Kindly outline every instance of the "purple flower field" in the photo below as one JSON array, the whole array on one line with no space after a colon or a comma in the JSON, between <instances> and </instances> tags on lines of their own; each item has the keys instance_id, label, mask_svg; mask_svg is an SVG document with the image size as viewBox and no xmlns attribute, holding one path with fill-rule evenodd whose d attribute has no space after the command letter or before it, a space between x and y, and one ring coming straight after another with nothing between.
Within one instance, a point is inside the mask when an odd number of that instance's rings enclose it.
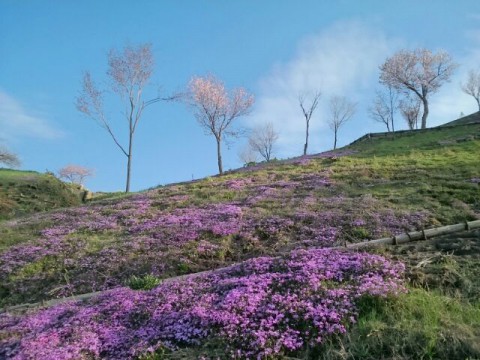
<instances>
[{"instance_id":1,"label":"purple flower field","mask_svg":"<svg viewBox=\"0 0 480 360\"><path fill-rule=\"evenodd\" d=\"M217 268L257 256L281 254L298 248L320 248L340 245L347 241L361 241L421 227L428 220L428 213L409 213L388 209L372 197L357 199L336 195L335 185L327 171L301 173L289 178L267 173L264 177L246 177L229 179L215 183L207 182L181 187L172 187L135 195L125 199L69 209L11 222L10 229L26 227L32 224L45 224L43 228L0 252L0 304L8 305L67 296L123 286L130 276L150 274L163 278Z\"/></svg>"},{"instance_id":2,"label":"purple flower field","mask_svg":"<svg viewBox=\"0 0 480 360\"><path fill-rule=\"evenodd\" d=\"M125 288L119 288L85 302L71 302L19 316L0 315L0 357L19 359L129 359L157 351L188 346L201 346L213 340L223 343L227 353L234 358L259 359L274 355L292 355L307 348L314 349L333 336L344 333L355 320L358 314L357 302L364 297L389 297L405 291L402 282L404 266L377 256L364 253L350 253L325 249L321 250L297 250L281 258L261 257L207 274L162 284L150 291L136 291Z\"/></svg>"},{"instance_id":3,"label":"purple flower field","mask_svg":"<svg viewBox=\"0 0 480 360\"><path fill-rule=\"evenodd\" d=\"M438 183L429 183L434 162L428 156L428 171L417 166L417 158L409 155L404 159L404 171L396 171L402 159L396 157L385 166L383 157L370 160L337 153L320 158L310 156L217 177L157 188L129 196L114 195L80 207L63 209L0 223L0 306L8 310L0 315L0 359L129 359L148 360L189 358L210 359L225 358L244 359L313 358L318 354L337 354L351 340L355 342L346 352L357 358L374 347L379 359L388 344L397 344L398 337L408 333L416 317L417 304L429 304L430 294L414 288L406 294L404 264L381 256L331 248L383 237L477 216L478 210L471 203L477 194L476 181L478 173L464 174L452 184L437 173ZM64 302L48 308L31 310L22 314L9 306L54 299L103 290L101 295L81 301ZM444 330L424 329L422 334L396 351L412 358L409 348L415 344L430 351L430 335ZM389 313L376 323L384 303ZM392 308L387 304L403 304L412 297L408 307ZM408 255L401 252L397 256L411 266ZM411 323L399 321L404 314L413 316ZM392 330L391 334L382 330L375 332L379 325ZM437 311L450 316L447 307ZM449 334L459 334L460 328L450 330ZM458 321L446 318L446 324ZM455 201L450 193L457 191ZM412 350L416 357L424 356Z\"/></svg>"}]
</instances>

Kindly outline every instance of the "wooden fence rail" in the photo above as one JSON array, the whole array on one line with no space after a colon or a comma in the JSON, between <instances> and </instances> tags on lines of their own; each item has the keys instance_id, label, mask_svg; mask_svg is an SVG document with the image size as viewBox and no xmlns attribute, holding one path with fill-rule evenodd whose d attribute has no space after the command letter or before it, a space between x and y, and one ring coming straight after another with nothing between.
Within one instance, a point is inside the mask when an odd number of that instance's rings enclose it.
<instances>
[{"instance_id":1,"label":"wooden fence rail","mask_svg":"<svg viewBox=\"0 0 480 360\"><path fill-rule=\"evenodd\" d=\"M434 237L453 233L463 231L468 231L480 228L480 220L476 220L474 221L466 222L453 225L444 226L420 231L409 232L391 237L384 238L346 245L346 248L354 249L367 246L384 245L398 245L414 241L425 240Z\"/></svg>"}]
</instances>

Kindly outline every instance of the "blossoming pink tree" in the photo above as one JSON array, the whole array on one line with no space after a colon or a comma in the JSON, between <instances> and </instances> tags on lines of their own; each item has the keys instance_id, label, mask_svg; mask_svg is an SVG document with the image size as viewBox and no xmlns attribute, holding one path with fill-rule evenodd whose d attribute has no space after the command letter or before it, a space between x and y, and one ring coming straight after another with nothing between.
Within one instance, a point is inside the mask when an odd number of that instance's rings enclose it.
<instances>
[{"instance_id":1,"label":"blossoming pink tree","mask_svg":"<svg viewBox=\"0 0 480 360\"><path fill-rule=\"evenodd\" d=\"M254 96L250 94L243 88L237 88L230 92L226 90L224 84L214 76L210 75L205 77L193 77L190 82L188 91L187 102L192 108L198 122L205 132L214 136L217 144L217 156L219 173L223 174L221 147L222 140L229 136L235 136L239 133L232 129L232 125L237 118L249 114L254 101Z\"/></svg>"},{"instance_id":2,"label":"blossoming pink tree","mask_svg":"<svg viewBox=\"0 0 480 360\"><path fill-rule=\"evenodd\" d=\"M61 179L65 179L71 182L82 186L86 178L93 175L93 170L82 166L70 164L62 168L58 171L58 175Z\"/></svg>"},{"instance_id":3,"label":"blossoming pink tree","mask_svg":"<svg viewBox=\"0 0 480 360\"><path fill-rule=\"evenodd\" d=\"M387 59L381 67L380 82L386 85L389 85L408 94L414 93L421 101L423 105L422 125L422 129L426 128L426 122L429 111L428 102L430 94L435 93L445 82L449 81L452 74L457 66L453 61L450 55L443 51L437 53L433 53L427 49L420 48L412 51L404 50L400 50L391 57Z\"/></svg>"}]
</instances>

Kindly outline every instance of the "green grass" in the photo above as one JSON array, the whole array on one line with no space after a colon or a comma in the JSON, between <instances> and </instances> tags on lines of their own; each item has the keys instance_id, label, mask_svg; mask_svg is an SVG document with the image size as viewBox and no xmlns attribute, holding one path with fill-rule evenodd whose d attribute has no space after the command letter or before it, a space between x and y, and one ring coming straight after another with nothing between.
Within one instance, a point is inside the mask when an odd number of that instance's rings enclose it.
<instances>
[{"instance_id":1,"label":"green grass","mask_svg":"<svg viewBox=\"0 0 480 360\"><path fill-rule=\"evenodd\" d=\"M61 207L74 206L80 204L83 192L76 187L62 182L52 175L29 171L21 171L5 169L0 169L0 220L49 210Z\"/></svg>"},{"instance_id":2,"label":"green grass","mask_svg":"<svg viewBox=\"0 0 480 360\"><path fill-rule=\"evenodd\" d=\"M480 359L480 305L467 303L441 295L421 289L411 288L408 293L393 299L382 300L376 299L364 299L361 305L358 323L344 336L333 341L325 347L321 353L317 355L317 359L434 359Z\"/></svg>"},{"instance_id":3,"label":"green grass","mask_svg":"<svg viewBox=\"0 0 480 360\"><path fill-rule=\"evenodd\" d=\"M0 251L1 251L13 245L26 241L36 236L39 232L41 230L47 227L52 224L47 220L40 222L34 222L27 224L23 224L19 226L11 227L13 226L6 226L0 222Z\"/></svg>"},{"instance_id":4,"label":"green grass","mask_svg":"<svg viewBox=\"0 0 480 360\"><path fill-rule=\"evenodd\" d=\"M480 112L475 112L475 113L468 115L441 125L440 127L446 127L451 126L462 125L472 123L480 123Z\"/></svg>"},{"instance_id":5,"label":"green grass","mask_svg":"<svg viewBox=\"0 0 480 360\"><path fill-rule=\"evenodd\" d=\"M438 223L453 223L476 218L475 211L480 211L480 193L478 184L471 182L475 178L480 178L480 140L464 142L449 147L420 150L415 149L396 153L390 149L384 148L386 141L382 139L378 144L383 155L377 156L367 156L362 152L355 156L340 158L332 165L333 177L337 182L342 193L357 196L368 193L393 207L415 210L428 210L435 214ZM416 141L416 137L415 138L396 139L394 143L407 139ZM370 148L368 152L374 151Z\"/></svg>"},{"instance_id":6,"label":"green grass","mask_svg":"<svg viewBox=\"0 0 480 360\"><path fill-rule=\"evenodd\" d=\"M391 134L385 137L373 138L347 146L346 148L359 151L359 156L366 157L392 155L396 155L408 153L412 150L429 150L443 148L447 148L453 145L468 143L467 139L473 137L480 138L480 124L474 124L472 125L461 125L454 127L440 128L442 127L397 134L394 139Z\"/></svg>"},{"instance_id":7,"label":"green grass","mask_svg":"<svg viewBox=\"0 0 480 360\"><path fill-rule=\"evenodd\" d=\"M101 192L92 194L94 195L90 202L97 203L101 203L105 201L118 200L123 200L135 194L133 193L126 193L122 191L116 191L118 192L113 192L105 193Z\"/></svg>"}]
</instances>

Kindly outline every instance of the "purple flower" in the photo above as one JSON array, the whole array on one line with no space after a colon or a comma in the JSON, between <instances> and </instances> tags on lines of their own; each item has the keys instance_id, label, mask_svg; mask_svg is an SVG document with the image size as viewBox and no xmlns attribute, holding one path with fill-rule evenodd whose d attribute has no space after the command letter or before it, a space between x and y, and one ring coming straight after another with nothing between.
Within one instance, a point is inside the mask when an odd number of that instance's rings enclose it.
<instances>
[{"instance_id":1,"label":"purple flower","mask_svg":"<svg viewBox=\"0 0 480 360\"><path fill-rule=\"evenodd\" d=\"M6 314L0 315L0 356L16 359L74 359L86 357L112 359L132 359L161 347L175 350L178 346L193 345L200 346L211 337L224 342L227 352L238 358L262 358L266 356L289 355L306 347L317 347L332 335L347 332L349 324L354 323L357 314L356 301L364 296L391 296L406 290L402 285L403 265L391 262L379 256L363 253L351 253L326 249L295 251L286 256L278 258L266 257L252 259L233 266L182 280L166 282L149 291L135 291L120 287L88 301L71 302L17 316Z\"/></svg>"}]
</instances>

